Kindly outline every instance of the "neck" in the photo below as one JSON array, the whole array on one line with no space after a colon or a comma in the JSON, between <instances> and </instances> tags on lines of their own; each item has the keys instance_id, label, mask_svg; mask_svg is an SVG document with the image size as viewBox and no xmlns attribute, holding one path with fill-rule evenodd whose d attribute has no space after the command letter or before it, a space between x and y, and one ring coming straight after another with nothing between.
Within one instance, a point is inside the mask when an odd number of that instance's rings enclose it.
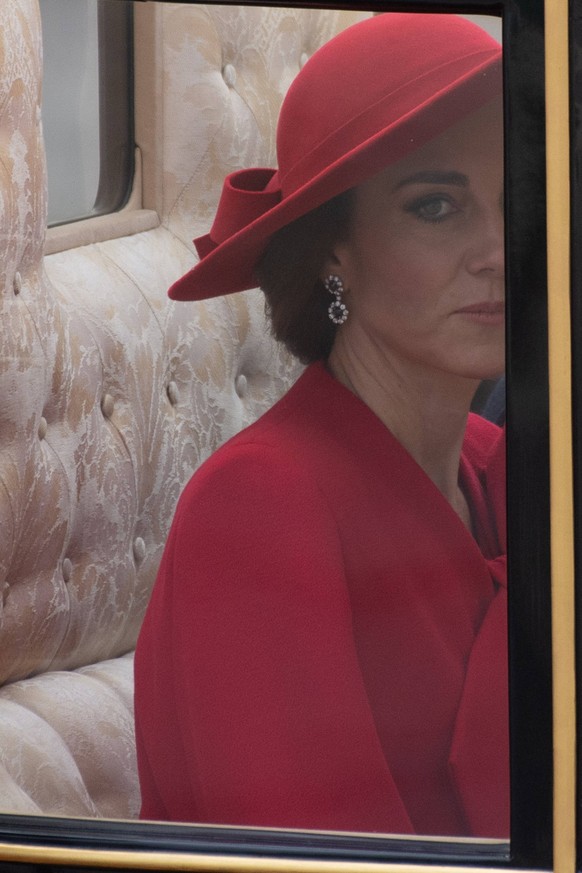
<instances>
[{"instance_id":1,"label":"neck","mask_svg":"<svg viewBox=\"0 0 582 873\"><path fill-rule=\"evenodd\" d=\"M336 378L360 398L383 422L429 477L457 512L467 521L467 507L458 482L460 458L469 408L479 381L425 368L409 360L403 361L395 355L380 349L362 357L341 340L341 333L337 338L328 362L329 369Z\"/></svg>"}]
</instances>

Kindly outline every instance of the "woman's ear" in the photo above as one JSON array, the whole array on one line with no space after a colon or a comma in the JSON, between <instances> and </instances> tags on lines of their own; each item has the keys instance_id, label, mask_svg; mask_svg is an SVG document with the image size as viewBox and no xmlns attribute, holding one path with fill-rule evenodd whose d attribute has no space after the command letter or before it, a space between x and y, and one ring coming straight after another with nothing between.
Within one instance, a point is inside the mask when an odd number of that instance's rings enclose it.
<instances>
[{"instance_id":1,"label":"woman's ear","mask_svg":"<svg viewBox=\"0 0 582 873\"><path fill-rule=\"evenodd\" d=\"M328 275L339 275L345 283L346 277L346 271L349 263L348 252L348 246L347 242L337 242L334 246L329 255L324 262L320 279L323 281Z\"/></svg>"}]
</instances>

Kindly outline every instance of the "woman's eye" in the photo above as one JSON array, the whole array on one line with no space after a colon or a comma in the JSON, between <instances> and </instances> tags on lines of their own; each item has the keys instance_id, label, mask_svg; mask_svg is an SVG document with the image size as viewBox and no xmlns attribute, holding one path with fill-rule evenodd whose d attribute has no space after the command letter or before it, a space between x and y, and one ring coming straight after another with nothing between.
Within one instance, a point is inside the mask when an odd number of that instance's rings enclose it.
<instances>
[{"instance_id":1,"label":"woman's eye","mask_svg":"<svg viewBox=\"0 0 582 873\"><path fill-rule=\"evenodd\" d=\"M415 201L405 209L415 215L422 220L429 222L437 222L443 220L452 214L458 211L454 205L448 198L441 196L431 196Z\"/></svg>"}]
</instances>

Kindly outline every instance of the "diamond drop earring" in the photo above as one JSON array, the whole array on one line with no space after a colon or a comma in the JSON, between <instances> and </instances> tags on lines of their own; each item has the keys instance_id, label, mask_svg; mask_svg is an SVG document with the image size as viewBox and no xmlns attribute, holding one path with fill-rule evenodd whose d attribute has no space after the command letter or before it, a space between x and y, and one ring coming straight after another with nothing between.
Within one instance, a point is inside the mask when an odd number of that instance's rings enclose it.
<instances>
[{"instance_id":1,"label":"diamond drop earring","mask_svg":"<svg viewBox=\"0 0 582 873\"><path fill-rule=\"evenodd\" d=\"M331 274L323 280L324 286L328 292L334 296L334 299L328 307L328 317L335 325L340 325L345 323L349 315L349 311L341 299L341 296L344 292L344 286L341 277L335 274Z\"/></svg>"}]
</instances>

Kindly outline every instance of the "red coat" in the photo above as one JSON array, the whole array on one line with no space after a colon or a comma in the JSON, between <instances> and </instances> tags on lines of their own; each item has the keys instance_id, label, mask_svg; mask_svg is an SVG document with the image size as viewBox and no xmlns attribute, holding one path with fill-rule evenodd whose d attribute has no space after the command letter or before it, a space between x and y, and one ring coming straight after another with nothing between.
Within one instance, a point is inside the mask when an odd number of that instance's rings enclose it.
<instances>
[{"instance_id":1,"label":"red coat","mask_svg":"<svg viewBox=\"0 0 582 873\"><path fill-rule=\"evenodd\" d=\"M197 822L379 832L506 837L508 833L507 696L504 515L504 467L499 428L471 415L461 459L461 482L472 509L477 543L439 491L371 410L316 363L272 410L214 454L194 476L181 497L136 653L136 726L144 818Z\"/></svg>"}]
</instances>

